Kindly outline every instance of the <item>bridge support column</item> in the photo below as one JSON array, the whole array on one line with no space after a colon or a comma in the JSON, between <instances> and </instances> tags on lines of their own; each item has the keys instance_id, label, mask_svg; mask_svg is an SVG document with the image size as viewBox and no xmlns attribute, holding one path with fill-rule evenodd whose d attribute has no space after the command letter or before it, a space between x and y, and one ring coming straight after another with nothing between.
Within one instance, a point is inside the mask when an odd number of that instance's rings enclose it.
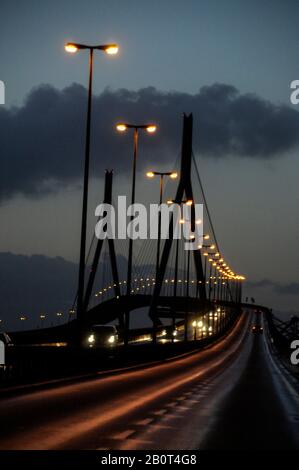
<instances>
[{"instance_id":1,"label":"bridge support column","mask_svg":"<svg viewBox=\"0 0 299 470\"><path fill-rule=\"evenodd\" d=\"M174 202L181 204L185 195L186 199L194 201L191 179L192 147L193 117L191 113L189 116L184 114L183 127L183 138L181 158L181 162L180 179L176 195ZM156 312L158 299L160 295L165 274L169 258L173 240L173 217L172 215L169 226L169 237L165 242L158 271L150 308L149 315L153 322L153 341L156 342L156 332L158 321ZM199 295L201 299L206 300L206 291L204 282L204 276L200 250L194 250L193 252L195 268L197 275L197 284L199 287ZM195 211L191 209L191 227L194 231L195 221Z\"/></svg>"},{"instance_id":2,"label":"bridge support column","mask_svg":"<svg viewBox=\"0 0 299 470\"><path fill-rule=\"evenodd\" d=\"M98 266L100 257L102 251L104 240L98 240L94 256L88 281L84 298L84 310L87 311L88 306L92 292L93 287ZM108 243L110 259L113 280L114 286L114 292L116 297L119 298L121 294L120 292L119 277L118 273L114 241L113 239L108 239ZM113 171L106 170L105 177L104 204L112 204L112 191L113 175ZM123 326L123 318L121 314L119 317L119 324L122 329Z\"/></svg>"}]
</instances>

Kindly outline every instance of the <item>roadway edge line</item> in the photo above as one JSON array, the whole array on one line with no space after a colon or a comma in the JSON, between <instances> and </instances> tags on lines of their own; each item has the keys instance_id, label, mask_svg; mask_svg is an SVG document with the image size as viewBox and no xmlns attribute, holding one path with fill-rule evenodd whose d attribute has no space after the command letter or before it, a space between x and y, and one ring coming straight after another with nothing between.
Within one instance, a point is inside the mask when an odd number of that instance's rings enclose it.
<instances>
[{"instance_id":1,"label":"roadway edge line","mask_svg":"<svg viewBox=\"0 0 299 470\"><path fill-rule=\"evenodd\" d=\"M176 356L173 356L132 366L108 370L106 371L97 371L92 373L47 381L30 384L19 385L0 389L0 397L6 397L10 398L29 393L36 392L71 384L82 381L95 380L99 378L112 376L120 374L124 372L137 371L141 369L147 369L153 366L168 362L170 362L190 356L194 355L211 348L216 344L220 342L230 335L240 320L241 316L238 316L228 331L222 336L202 348L189 351Z\"/></svg>"}]
</instances>

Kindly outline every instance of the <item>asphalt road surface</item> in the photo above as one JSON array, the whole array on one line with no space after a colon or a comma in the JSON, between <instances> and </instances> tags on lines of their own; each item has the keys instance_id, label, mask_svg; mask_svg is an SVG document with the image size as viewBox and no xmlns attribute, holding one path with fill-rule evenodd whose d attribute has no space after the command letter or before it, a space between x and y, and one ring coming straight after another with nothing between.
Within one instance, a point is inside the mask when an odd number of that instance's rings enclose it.
<instances>
[{"instance_id":1,"label":"asphalt road surface","mask_svg":"<svg viewBox=\"0 0 299 470\"><path fill-rule=\"evenodd\" d=\"M185 449L241 449L296 448L299 429L298 396L291 390L270 358L263 335L252 335L251 324L255 319L254 314L244 313L228 336L213 346L202 351L141 368L118 372L110 375L63 385L46 390L37 391L14 397L2 399L0 405L0 449L160 449L164 450Z\"/></svg>"}]
</instances>

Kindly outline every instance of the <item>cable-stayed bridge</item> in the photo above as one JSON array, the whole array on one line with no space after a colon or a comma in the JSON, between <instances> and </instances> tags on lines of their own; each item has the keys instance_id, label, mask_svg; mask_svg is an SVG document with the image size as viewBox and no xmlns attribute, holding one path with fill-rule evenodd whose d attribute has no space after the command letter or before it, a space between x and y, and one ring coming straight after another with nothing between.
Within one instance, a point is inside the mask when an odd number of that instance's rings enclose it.
<instances>
[{"instance_id":1,"label":"cable-stayed bridge","mask_svg":"<svg viewBox=\"0 0 299 470\"><path fill-rule=\"evenodd\" d=\"M232 449L236 450L299 449L299 420L298 369L289 363L288 349L298 333L298 318L286 323L274 319L269 308L242 302L242 283L244 279L227 261L217 239L192 148L192 115L184 116L183 135L178 183L167 196L171 203L190 205L190 218L178 220L180 225L189 224L191 228L203 224L203 238L196 250L185 250L186 240L174 237L174 219L170 215L167 239L134 240L132 263L128 262L128 240L93 239L86 262L83 312L75 319L76 310L72 305L69 322L56 327L11 334L13 343L7 349L7 363L1 377L5 379L2 389L0 449L162 449ZM117 345L109 338L110 344L98 349L95 340L99 326L117 329L119 340ZM104 203L113 204L117 195L113 185L113 173L107 170L105 180ZM132 316L144 316L148 324L143 328L134 328ZM202 221L196 218L195 204L203 204ZM78 332L81 339L78 349Z\"/></svg>"},{"instance_id":2,"label":"cable-stayed bridge","mask_svg":"<svg viewBox=\"0 0 299 470\"><path fill-rule=\"evenodd\" d=\"M192 135L193 117L184 115L182 144L179 180L176 190L169 201L181 206L184 202L190 205L190 220L178 220L179 225L188 223L194 230L195 224L203 224L202 242L192 250L185 250L186 240L174 237L174 223L173 215L169 222L168 238L164 240L154 240L149 237L139 242L134 252L135 256L130 272L125 277L123 267L121 274L118 265L118 260L126 260L128 243L124 240L105 239L107 240L94 240L88 253L94 252L85 292L84 303L86 319L105 323L118 319L120 328L130 328L129 313L136 309L148 307L153 326L161 324L161 317L172 318L175 325L176 318L185 318L187 324L197 314L204 313L211 309L211 305L220 302L237 306L241 300L241 285L244 277L236 274L226 261L218 243L192 148ZM115 199L112 183L114 173L106 171L104 204L112 204ZM197 220L194 208L195 204L203 204L203 219ZM100 276L96 277L99 264L101 268ZM157 243L161 244L158 257L157 256Z\"/></svg>"}]
</instances>

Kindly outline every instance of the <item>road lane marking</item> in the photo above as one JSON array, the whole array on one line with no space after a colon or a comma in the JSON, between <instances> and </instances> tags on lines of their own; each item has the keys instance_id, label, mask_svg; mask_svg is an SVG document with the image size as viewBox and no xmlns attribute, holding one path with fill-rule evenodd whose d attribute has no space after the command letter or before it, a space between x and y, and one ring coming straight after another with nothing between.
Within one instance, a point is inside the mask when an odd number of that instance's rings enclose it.
<instances>
[{"instance_id":1,"label":"road lane marking","mask_svg":"<svg viewBox=\"0 0 299 470\"><path fill-rule=\"evenodd\" d=\"M187 403L190 404L196 404L201 402L201 400L192 398L191 398L187 400Z\"/></svg>"},{"instance_id":2,"label":"road lane marking","mask_svg":"<svg viewBox=\"0 0 299 470\"><path fill-rule=\"evenodd\" d=\"M139 406L143 406L152 402L157 398L165 397L168 393L173 392L181 386L192 383L192 381L197 379L199 374L193 374L191 369L187 376L177 376L175 382L167 382L162 388L151 387L149 390L145 389L147 393L143 393L134 400L121 400L120 406L102 410L100 413L94 413L94 417L87 419L85 413L79 414L77 421L73 423L73 414L70 418L66 418L61 425L62 430L71 424L71 436L68 432L68 438L65 432L59 433L53 431L57 431L57 419L54 424L50 424L44 438L40 438L41 433L39 428L32 430L22 448L29 448L30 444L27 443L30 437L35 438L39 448L53 448L59 446L68 442L72 439L82 436L82 433L86 433L93 430L97 430L114 419L126 416L129 412L134 411ZM245 335L243 335L238 342L231 347L222 355L215 359L211 359L212 363L211 369L219 368L219 365L222 364L238 351ZM125 378L118 376L114 377L104 378L102 383L122 380ZM52 395L52 391L38 392L42 397ZM80 392L84 391L87 386L89 387L89 383L77 387ZM55 391L54 396L62 394L61 389ZM206 373L206 367L201 373ZM233 332L229 336L236 336ZM236 326L233 331L239 328ZM69 385L66 387L75 387ZM63 392L65 393L65 386Z\"/></svg>"},{"instance_id":3,"label":"road lane marking","mask_svg":"<svg viewBox=\"0 0 299 470\"><path fill-rule=\"evenodd\" d=\"M175 407L179 404L177 403L179 402L175 401L170 403L166 406L171 407Z\"/></svg>"},{"instance_id":4,"label":"road lane marking","mask_svg":"<svg viewBox=\"0 0 299 470\"><path fill-rule=\"evenodd\" d=\"M171 426L164 424L156 423L151 426L151 430L157 430L157 431L165 429L169 430L170 429L177 429L173 426Z\"/></svg>"},{"instance_id":5,"label":"road lane marking","mask_svg":"<svg viewBox=\"0 0 299 470\"><path fill-rule=\"evenodd\" d=\"M126 439L134 433L135 433L135 430L129 429L113 436L112 439L119 440L124 440Z\"/></svg>"},{"instance_id":6,"label":"road lane marking","mask_svg":"<svg viewBox=\"0 0 299 470\"><path fill-rule=\"evenodd\" d=\"M162 410L158 410L152 413L158 416L165 415L163 414L167 413L167 410L165 409L160 409Z\"/></svg>"},{"instance_id":7,"label":"road lane marking","mask_svg":"<svg viewBox=\"0 0 299 470\"><path fill-rule=\"evenodd\" d=\"M152 421L153 423L153 418L148 418L140 421L138 421L134 424L141 426L145 426L151 423Z\"/></svg>"},{"instance_id":8,"label":"road lane marking","mask_svg":"<svg viewBox=\"0 0 299 470\"><path fill-rule=\"evenodd\" d=\"M129 450L136 449L139 445L143 446L147 446L147 448L151 448L153 445L153 441L140 439L138 438L128 438L121 443L123 444L118 444L118 447L114 450Z\"/></svg>"}]
</instances>

